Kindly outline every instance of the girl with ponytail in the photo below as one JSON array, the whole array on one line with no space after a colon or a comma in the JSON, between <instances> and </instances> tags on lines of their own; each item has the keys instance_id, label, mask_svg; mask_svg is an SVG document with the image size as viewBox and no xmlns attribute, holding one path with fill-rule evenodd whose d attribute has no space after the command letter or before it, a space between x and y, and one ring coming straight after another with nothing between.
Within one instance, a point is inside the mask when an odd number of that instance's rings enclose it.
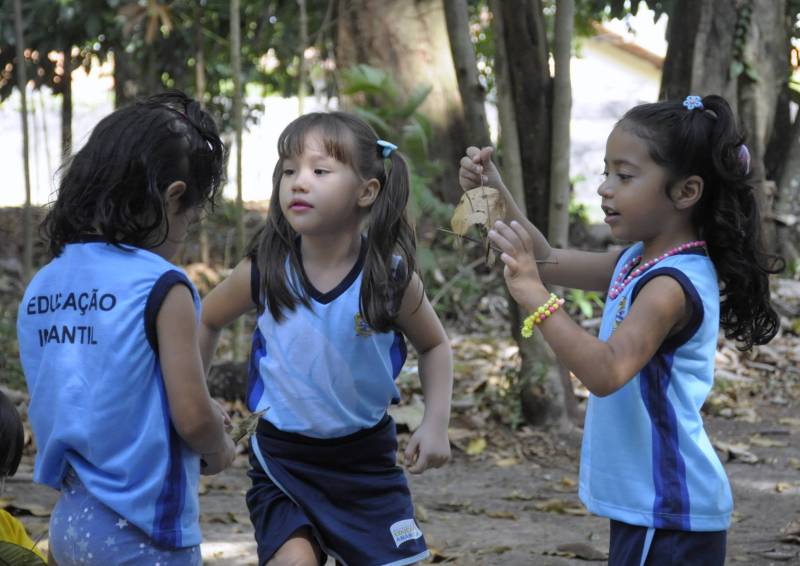
<instances>
[{"instance_id":1,"label":"girl with ponytail","mask_svg":"<svg viewBox=\"0 0 800 566\"><path fill-rule=\"evenodd\" d=\"M509 205L507 222L498 222L488 236L502 251L505 280L514 299L531 313L521 329L524 337L538 328L561 361L589 390L580 469L580 497L590 511L610 518L610 565L670 564L723 565L725 560L726 535L732 512L732 495L725 472L702 425L701 408L712 386L717 339L720 327L744 349L767 342L778 332L778 316L770 305L768 276L781 270L781 261L760 248L758 207L749 175L749 154L728 103L720 96L689 96L683 101L668 101L635 106L618 122L607 140L603 183L597 188L612 235L630 245L621 251L597 253L552 248L542 234L518 209L491 161L491 148L470 147L461 161L460 182L465 190L484 183L498 188ZM598 338L594 337L570 319L559 298L547 291L543 283L608 292Z\"/></svg>"},{"instance_id":2,"label":"girl with ponytail","mask_svg":"<svg viewBox=\"0 0 800 566\"><path fill-rule=\"evenodd\" d=\"M246 496L258 544L259 562L323 563L327 553L343 564L414 563L428 556L402 469L396 466L395 426L386 409L400 398L395 382L406 357L405 337L416 347L425 401L424 419L404 450L409 472L416 473L443 465L449 457L448 425L452 384L451 350L445 331L427 299L416 271L414 234L405 214L410 189L407 165L394 144L379 139L372 127L351 114L337 112L307 114L290 123L280 136L268 220L247 258L202 302L201 347L207 367L223 327L251 309L259 312L253 338L246 400L250 411L266 411L251 441L251 488Z\"/></svg>"}]
</instances>

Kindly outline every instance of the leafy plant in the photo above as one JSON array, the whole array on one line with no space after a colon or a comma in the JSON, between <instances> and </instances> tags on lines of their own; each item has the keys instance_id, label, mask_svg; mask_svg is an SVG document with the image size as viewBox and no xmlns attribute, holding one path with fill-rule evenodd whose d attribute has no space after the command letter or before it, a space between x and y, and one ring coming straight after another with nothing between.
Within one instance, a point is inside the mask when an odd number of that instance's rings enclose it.
<instances>
[{"instance_id":1,"label":"leafy plant","mask_svg":"<svg viewBox=\"0 0 800 566\"><path fill-rule=\"evenodd\" d=\"M586 291L578 289L570 289L567 293L567 298L568 310L571 314L575 315L579 314L588 319L593 317L596 309L602 312L604 303L599 293L595 291Z\"/></svg>"}]
</instances>

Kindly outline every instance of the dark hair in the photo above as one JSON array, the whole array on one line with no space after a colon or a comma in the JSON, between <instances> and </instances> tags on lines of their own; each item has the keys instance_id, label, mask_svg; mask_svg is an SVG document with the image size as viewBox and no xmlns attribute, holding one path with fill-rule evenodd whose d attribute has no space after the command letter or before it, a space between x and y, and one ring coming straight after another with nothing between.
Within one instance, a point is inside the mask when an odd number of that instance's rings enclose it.
<instances>
[{"instance_id":1,"label":"dark hair","mask_svg":"<svg viewBox=\"0 0 800 566\"><path fill-rule=\"evenodd\" d=\"M256 258L261 276L260 286L271 314L278 321L283 320L283 308L294 310L298 302L308 307L309 299L305 289L288 282L286 267L287 258L294 272L301 275L302 267L296 241L297 235L281 211L279 195L284 159L302 154L306 137L312 133L320 136L328 155L352 168L362 180L378 179L380 190L370 210L367 227L366 250L360 296L360 312L367 324L376 331L384 332L391 328L399 308L399 299L416 271L414 231L407 219L406 210L410 189L408 168L403 157L395 150L386 160L381 154L376 131L361 119L343 112L305 114L285 127L278 140L279 159L273 174L273 189L267 223L250 254ZM401 259L404 269L394 270L395 256ZM391 164L387 171L386 161Z\"/></svg>"},{"instance_id":2,"label":"dark hair","mask_svg":"<svg viewBox=\"0 0 800 566\"><path fill-rule=\"evenodd\" d=\"M14 405L6 395L0 392L0 478L13 476L17 471L22 455L24 444L24 432L22 420Z\"/></svg>"},{"instance_id":3,"label":"dark hair","mask_svg":"<svg viewBox=\"0 0 800 566\"><path fill-rule=\"evenodd\" d=\"M720 324L728 338L736 338L743 350L768 342L779 330L779 318L770 302L769 275L783 271L783 259L764 250L761 238L761 220L754 187L750 184L748 166L741 157L744 136L738 131L734 115L725 99L715 94L702 98L702 108L689 110L679 101L668 101L639 105L628 111L619 122L619 126L643 139L648 144L650 157L669 172L667 190L677 180L693 175L701 177L704 182L703 195L692 212L692 220L704 240L719 277L721 294Z\"/></svg>"},{"instance_id":4,"label":"dark hair","mask_svg":"<svg viewBox=\"0 0 800 566\"><path fill-rule=\"evenodd\" d=\"M58 256L66 244L77 241L86 234L98 234L114 245L128 244L149 248L163 243L166 237L164 191L174 181L184 181L188 187L180 199L181 211L193 206L213 205L213 201L224 174L224 148L213 119L192 99L179 91L173 90L139 101L115 111L101 120L95 127L85 145L62 165L57 197L46 217L42 228L53 256Z\"/></svg>"}]
</instances>

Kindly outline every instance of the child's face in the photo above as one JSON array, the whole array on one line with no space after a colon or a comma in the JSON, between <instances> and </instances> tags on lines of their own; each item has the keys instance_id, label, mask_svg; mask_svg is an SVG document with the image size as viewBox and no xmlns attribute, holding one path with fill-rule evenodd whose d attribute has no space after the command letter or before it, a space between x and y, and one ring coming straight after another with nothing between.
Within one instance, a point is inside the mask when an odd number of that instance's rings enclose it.
<instances>
[{"instance_id":1,"label":"child's face","mask_svg":"<svg viewBox=\"0 0 800 566\"><path fill-rule=\"evenodd\" d=\"M606 178L597 190L602 199L601 205L605 215L605 221L610 227L614 237L626 241L646 241L658 235L665 225L668 216L677 212L666 191L668 176L667 170L651 160L646 142L623 127L616 126L607 140L604 174Z\"/></svg>"},{"instance_id":2,"label":"child's face","mask_svg":"<svg viewBox=\"0 0 800 566\"><path fill-rule=\"evenodd\" d=\"M305 139L305 145L302 153L283 160L283 169L279 187L279 199L282 212L294 230L302 235L323 235L328 233L342 231L359 226L360 216L358 201L358 189L363 183L352 168L327 154L323 141L317 134L310 132Z\"/></svg>"}]
</instances>

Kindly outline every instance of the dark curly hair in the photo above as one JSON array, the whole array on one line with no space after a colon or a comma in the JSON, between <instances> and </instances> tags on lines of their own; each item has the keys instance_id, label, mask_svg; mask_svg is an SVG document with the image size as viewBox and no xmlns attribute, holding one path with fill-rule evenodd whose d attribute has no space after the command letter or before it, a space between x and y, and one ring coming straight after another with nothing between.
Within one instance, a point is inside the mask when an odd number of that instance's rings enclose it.
<instances>
[{"instance_id":1,"label":"dark curly hair","mask_svg":"<svg viewBox=\"0 0 800 566\"><path fill-rule=\"evenodd\" d=\"M21 418L13 403L4 393L0 392L0 478L11 477L16 473L22 456L24 445L24 430Z\"/></svg>"},{"instance_id":2,"label":"dark curly hair","mask_svg":"<svg viewBox=\"0 0 800 566\"><path fill-rule=\"evenodd\" d=\"M213 204L224 173L225 151L214 121L197 102L180 91L172 90L145 99L115 111L101 120L95 127L84 146L62 165L57 197L41 226L53 257L58 256L66 244L77 241L87 234L98 234L113 245L128 244L150 249L164 242L167 233L164 191L174 181L185 181L187 188L180 200L181 210Z\"/></svg>"},{"instance_id":3,"label":"dark curly hair","mask_svg":"<svg viewBox=\"0 0 800 566\"><path fill-rule=\"evenodd\" d=\"M286 271L287 258L295 273L302 273L301 261L296 244L297 235L283 214L279 200L279 189L284 167L284 160L302 154L308 134L320 135L328 155L352 168L361 179L377 179L380 184L379 193L370 210L366 232L366 252L360 296L360 311L366 323L376 331L385 332L392 328L399 309L399 299L416 271L414 232L405 214L410 192L409 173L405 160L398 151L392 152L389 158L384 159L377 144L378 136L372 127L358 117L342 112L305 114L285 127L278 140L279 159L273 174L273 188L267 224L255 239L249 255L256 259L261 277L260 286L271 314L278 321L283 319L283 308L294 310L298 302L308 307L309 299L304 289L289 284ZM404 268L395 273L393 268L396 256L400 258Z\"/></svg>"},{"instance_id":4,"label":"dark curly hair","mask_svg":"<svg viewBox=\"0 0 800 566\"><path fill-rule=\"evenodd\" d=\"M726 337L736 339L743 351L755 345L767 343L779 330L779 318L770 302L769 274L781 272L785 265L783 259L764 250L761 237L761 220L754 187L749 181L749 170L742 158L743 135L738 130L733 112L725 99L716 95L702 97L702 108L689 110L679 101L666 101L639 105L628 111L619 122L619 126L643 139L648 144L650 157L669 172L667 188L676 180L695 174L704 180L704 191L692 214L692 219L706 245L720 282L721 297L720 322Z\"/></svg>"}]
</instances>

